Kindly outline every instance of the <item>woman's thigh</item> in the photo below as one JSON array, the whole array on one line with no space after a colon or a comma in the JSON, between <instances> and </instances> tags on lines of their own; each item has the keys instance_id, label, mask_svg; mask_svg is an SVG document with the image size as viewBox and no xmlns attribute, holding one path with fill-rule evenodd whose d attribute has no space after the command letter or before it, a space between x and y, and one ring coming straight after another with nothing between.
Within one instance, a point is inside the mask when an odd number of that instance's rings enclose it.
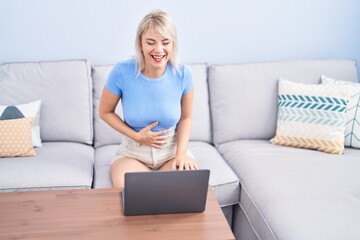
<instances>
[{"instance_id":1,"label":"woman's thigh","mask_svg":"<svg viewBox=\"0 0 360 240\"><path fill-rule=\"evenodd\" d=\"M126 172L133 172L150 171L149 167L148 167L139 161L135 159L127 157L116 160L112 163L110 173L111 173L111 177L112 183L115 188L124 188L124 176Z\"/></svg>"}]
</instances>

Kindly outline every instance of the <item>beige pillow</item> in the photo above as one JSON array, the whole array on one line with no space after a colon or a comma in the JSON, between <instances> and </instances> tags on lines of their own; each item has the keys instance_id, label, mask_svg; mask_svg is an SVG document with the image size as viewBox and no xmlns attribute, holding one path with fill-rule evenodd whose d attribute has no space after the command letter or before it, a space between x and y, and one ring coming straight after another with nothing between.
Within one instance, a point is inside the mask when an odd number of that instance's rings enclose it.
<instances>
[{"instance_id":1,"label":"beige pillow","mask_svg":"<svg viewBox=\"0 0 360 240\"><path fill-rule=\"evenodd\" d=\"M25 117L34 118L33 122L32 131L32 142L34 147L40 147L42 146L42 142L40 136L40 116L41 100L36 101L23 104L17 105L1 106L0 104L0 120L5 120L16 119Z\"/></svg>"},{"instance_id":2,"label":"beige pillow","mask_svg":"<svg viewBox=\"0 0 360 240\"><path fill-rule=\"evenodd\" d=\"M14 157L35 156L36 154L32 144L32 126L33 118L21 118L17 119L5 120L0 121L0 157Z\"/></svg>"}]
</instances>

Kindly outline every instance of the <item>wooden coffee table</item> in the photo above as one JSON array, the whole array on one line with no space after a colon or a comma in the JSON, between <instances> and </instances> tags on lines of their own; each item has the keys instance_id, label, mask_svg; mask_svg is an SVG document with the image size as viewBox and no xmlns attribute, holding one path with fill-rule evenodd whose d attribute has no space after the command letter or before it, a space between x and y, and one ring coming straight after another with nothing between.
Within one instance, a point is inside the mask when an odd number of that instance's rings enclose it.
<instances>
[{"instance_id":1,"label":"wooden coffee table","mask_svg":"<svg viewBox=\"0 0 360 240\"><path fill-rule=\"evenodd\" d=\"M68 190L25 192L0 193L0 239L82 239L95 239L99 240L114 239L228 239L235 239L227 222L218 204L213 191L209 188L205 212L199 213L173 214L138 216L123 216L120 190L113 189Z\"/></svg>"}]
</instances>

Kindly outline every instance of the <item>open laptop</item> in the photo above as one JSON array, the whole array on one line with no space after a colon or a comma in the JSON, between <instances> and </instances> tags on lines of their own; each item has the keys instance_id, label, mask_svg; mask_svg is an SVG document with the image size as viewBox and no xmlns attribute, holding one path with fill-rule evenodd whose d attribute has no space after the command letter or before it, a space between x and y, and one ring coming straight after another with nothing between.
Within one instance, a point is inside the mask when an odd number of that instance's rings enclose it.
<instances>
[{"instance_id":1,"label":"open laptop","mask_svg":"<svg viewBox=\"0 0 360 240\"><path fill-rule=\"evenodd\" d=\"M180 171L161 171L139 172L133 172L125 173L125 187L122 193L124 215L128 216L137 215L159 214L180 213L201 212L205 210L210 172L209 170L184 170Z\"/></svg>"}]
</instances>

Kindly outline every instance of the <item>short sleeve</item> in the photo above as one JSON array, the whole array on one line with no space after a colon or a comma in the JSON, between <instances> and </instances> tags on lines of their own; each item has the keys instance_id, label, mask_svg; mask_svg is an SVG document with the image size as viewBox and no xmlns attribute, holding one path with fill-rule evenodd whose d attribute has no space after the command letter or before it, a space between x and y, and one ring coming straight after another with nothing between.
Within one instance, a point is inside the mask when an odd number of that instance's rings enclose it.
<instances>
[{"instance_id":1,"label":"short sleeve","mask_svg":"<svg viewBox=\"0 0 360 240\"><path fill-rule=\"evenodd\" d=\"M121 83L122 77L121 72L118 65L115 65L111 72L110 73L108 78L105 84L106 88L112 93L119 96L122 96L122 90Z\"/></svg>"},{"instance_id":2,"label":"short sleeve","mask_svg":"<svg viewBox=\"0 0 360 240\"><path fill-rule=\"evenodd\" d=\"M189 92L192 88L194 84L194 82L193 75L191 70L189 66L184 65L183 82L183 95Z\"/></svg>"}]
</instances>

